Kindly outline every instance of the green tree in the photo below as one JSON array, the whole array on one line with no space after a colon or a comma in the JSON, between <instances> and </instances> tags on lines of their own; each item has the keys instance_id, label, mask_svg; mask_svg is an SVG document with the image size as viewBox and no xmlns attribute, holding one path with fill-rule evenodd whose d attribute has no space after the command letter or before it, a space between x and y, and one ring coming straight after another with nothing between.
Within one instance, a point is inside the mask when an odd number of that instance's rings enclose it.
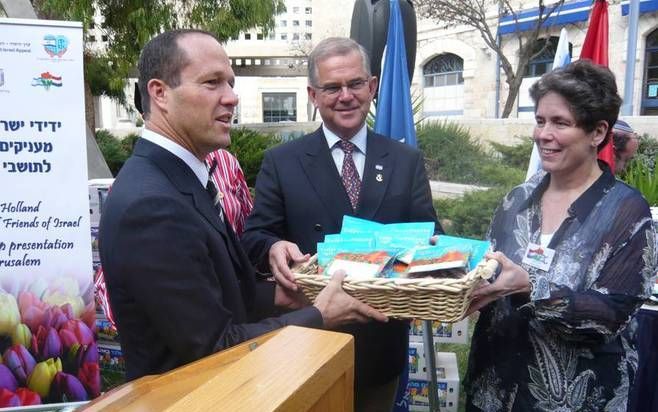
<instances>
[{"instance_id":1,"label":"green tree","mask_svg":"<svg viewBox=\"0 0 658 412\"><path fill-rule=\"evenodd\" d=\"M166 30L181 28L200 28L214 33L223 42L243 31L259 27L265 34L274 28L274 16L286 10L282 0L184 0L170 1L148 0L31 0L39 18L82 21L86 34L93 22L94 11L97 10L104 18L102 29L107 38L107 49L101 52L95 52L89 47L85 47L85 90L87 105L87 121L93 131L93 100L91 96L105 95L125 104L124 87L127 77L135 77L134 72L141 48L154 35ZM91 46L88 36L85 35L86 46Z\"/></svg>"}]
</instances>

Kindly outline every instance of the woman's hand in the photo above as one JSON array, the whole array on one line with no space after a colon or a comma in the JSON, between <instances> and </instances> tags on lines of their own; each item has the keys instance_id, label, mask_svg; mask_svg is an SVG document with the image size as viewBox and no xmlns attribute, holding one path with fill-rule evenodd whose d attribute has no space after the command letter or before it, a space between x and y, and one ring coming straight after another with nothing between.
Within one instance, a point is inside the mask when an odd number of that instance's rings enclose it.
<instances>
[{"instance_id":1,"label":"woman's hand","mask_svg":"<svg viewBox=\"0 0 658 412\"><path fill-rule=\"evenodd\" d=\"M475 289L471 296L471 303L467 311L466 316L480 309L493 301L505 296L517 293L530 293L530 284L529 275L525 269L513 262L501 252L494 252L488 253L484 256L488 259L493 259L499 262L501 270L499 275L493 283L482 282L482 285Z\"/></svg>"}]
</instances>

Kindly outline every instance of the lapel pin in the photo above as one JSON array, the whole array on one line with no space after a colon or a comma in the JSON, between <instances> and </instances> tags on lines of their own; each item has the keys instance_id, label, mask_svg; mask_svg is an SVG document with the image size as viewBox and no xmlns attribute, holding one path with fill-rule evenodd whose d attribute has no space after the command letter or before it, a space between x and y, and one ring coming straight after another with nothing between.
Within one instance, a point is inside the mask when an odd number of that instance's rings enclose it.
<instances>
[{"instance_id":1,"label":"lapel pin","mask_svg":"<svg viewBox=\"0 0 658 412\"><path fill-rule=\"evenodd\" d=\"M374 168L377 170L381 170L379 171L383 170L383 166L378 164L374 166L376 167Z\"/></svg>"},{"instance_id":2,"label":"lapel pin","mask_svg":"<svg viewBox=\"0 0 658 412\"><path fill-rule=\"evenodd\" d=\"M383 175L380 173L379 172L376 176L376 181L381 182L383 181Z\"/></svg>"}]
</instances>

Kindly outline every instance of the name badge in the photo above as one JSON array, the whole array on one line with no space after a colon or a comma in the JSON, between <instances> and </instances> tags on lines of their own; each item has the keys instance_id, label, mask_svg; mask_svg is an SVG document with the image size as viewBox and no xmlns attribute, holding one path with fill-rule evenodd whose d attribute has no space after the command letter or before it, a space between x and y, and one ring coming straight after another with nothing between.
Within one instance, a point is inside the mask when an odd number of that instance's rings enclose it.
<instances>
[{"instance_id":1,"label":"name badge","mask_svg":"<svg viewBox=\"0 0 658 412\"><path fill-rule=\"evenodd\" d=\"M524 254L522 262L530 266L538 269L544 271L548 271L555 254L555 250L548 248L542 246L534 243L529 243Z\"/></svg>"}]
</instances>

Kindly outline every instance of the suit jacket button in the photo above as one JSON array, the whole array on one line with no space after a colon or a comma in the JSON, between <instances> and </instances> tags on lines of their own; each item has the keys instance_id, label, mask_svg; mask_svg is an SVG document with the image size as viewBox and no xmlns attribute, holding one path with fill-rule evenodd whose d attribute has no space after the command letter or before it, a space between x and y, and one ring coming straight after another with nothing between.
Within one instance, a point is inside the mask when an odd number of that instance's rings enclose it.
<instances>
[{"instance_id":1,"label":"suit jacket button","mask_svg":"<svg viewBox=\"0 0 658 412\"><path fill-rule=\"evenodd\" d=\"M314 226L314 230L319 232L323 230L322 225L318 224L315 224Z\"/></svg>"}]
</instances>

